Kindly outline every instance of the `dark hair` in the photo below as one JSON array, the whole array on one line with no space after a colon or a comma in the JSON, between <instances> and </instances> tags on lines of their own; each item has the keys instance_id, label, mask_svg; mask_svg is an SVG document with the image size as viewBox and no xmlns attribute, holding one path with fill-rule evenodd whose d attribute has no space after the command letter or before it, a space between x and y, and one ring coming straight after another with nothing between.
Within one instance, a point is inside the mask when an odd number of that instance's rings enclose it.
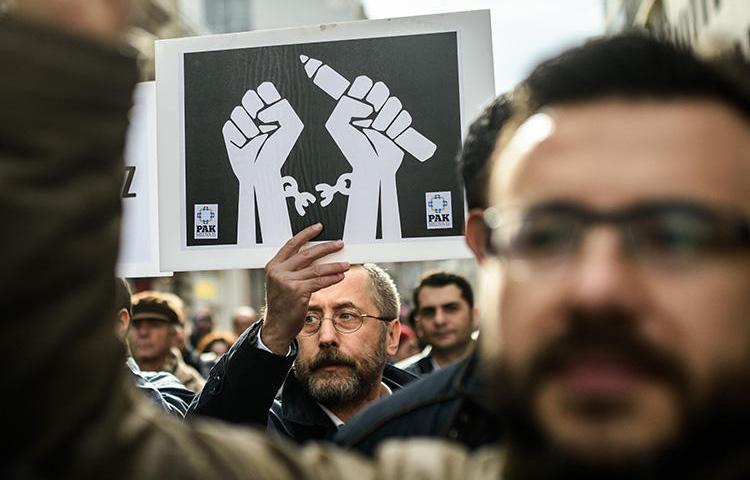
<instances>
[{"instance_id":1,"label":"dark hair","mask_svg":"<svg viewBox=\"0 0 750 480\"><path fill-rule=\"evenodd\" d=\"M667 100L684 98L716 100L732 108L745 119L750 120L750 65L736 54L710 60L700 58L690 50L649 36L642 32L631 32L621 35L593 40L542 63L514 90L512 105L515 127L543 107L559 104L583 102L612 97L631 99L660 99Z\"/></svg>"},{"instance_id":2,"label":"dark hair","mask_svg":"<svg viewBox=\"0 0 750 480\"><path fill-rule=\"evenodd\" d=\"M487 208L486 187L489 172L486 167L489 159L495 147L499 133L505 123L511 116L511 108L510 97L507 93L495 98L471 124L461 150L457 158L458 167L465 189L468 209L480 208Z\"/></svg>"},{"instance_id":3,"label":"dark hair","mask_svg":"<svg viewBox=\"0 0 750 480\"><path fill-rule=\"evenodd\" d=\"M116 311L118 312L123 309L125 309L132 315L131 291L128 282L123 278L116 277L115 280L115 289Z\"/></svg>"},{"instance_id":4,"label":"dark hair","mask_svg":"<svg viewBox=\"0 0 750 480\"><path fill-rule=\"evenodd\" d=\"M419 293L423 287L442 287L450 285L456 285L461 292L461 296L468 304L471 309L474 305L474 299L472 287L464 277L453 273L441 271L424 274L421 278L417 286L413 291L414 311L419 310Z\"/></svg>"}]
</instances>

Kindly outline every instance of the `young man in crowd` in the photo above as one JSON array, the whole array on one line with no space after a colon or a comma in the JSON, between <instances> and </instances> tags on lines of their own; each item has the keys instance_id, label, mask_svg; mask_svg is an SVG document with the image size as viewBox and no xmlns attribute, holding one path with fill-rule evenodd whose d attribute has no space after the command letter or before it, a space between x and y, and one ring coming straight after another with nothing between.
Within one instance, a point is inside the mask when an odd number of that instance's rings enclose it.
<instances>
[{"instance_id":1,"label":"young man in crowd","mask_svg":"<svg viewBox=\"0 0 750 480\"><path fill-rule=\"evenodd\" d=\"M431 347L429 353L401 363L400 367L418 376L423 376L465 357L473 350L474 342L472 335L478 325L477 310L474 306L474 295L470 284L464 277L448 272L432 272L423 276L413 293L416 325L423 342Z\"/></svg>"}]
</instances>

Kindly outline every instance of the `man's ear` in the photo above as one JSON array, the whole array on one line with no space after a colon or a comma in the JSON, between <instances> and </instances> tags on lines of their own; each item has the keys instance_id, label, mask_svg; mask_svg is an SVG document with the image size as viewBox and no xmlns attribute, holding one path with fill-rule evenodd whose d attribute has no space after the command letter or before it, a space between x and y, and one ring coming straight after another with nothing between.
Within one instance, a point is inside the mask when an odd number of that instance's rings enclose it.
<instances>
[{"instance_id":1,"label":"man's ear","mask_svg":"<svg viewBox=\"0 0 750 480\"><path fill-rule=\"evenodd\" d=\"M486 255L486 246L487 244L486 231L482 215L484 210L477 208L469 210L467 219L465 241L474 254L474 255L480 265Z\"/></svg>"},{"instance_id":2,"label":"man's ear","mask_svg":"<svg viewBox=\"0 0 750 480\"><path fill-rule=\"evenodd\" d=\"M401 327L400 320L396 319L387 324L387 336L386 340L387 346L387 353L389 357L393 356L397 353L400 339Z\"/></svg>"},{"instance_id":3,"label":"man's ear","mask_svg":"<svg viewBox=\"0 0 750 480\"><path fill-rule=\"evenodd\" d=\"M123 308L118 311L117 315L117 319L115 327L116 332L118 336L123 339L126 338L130 323L130 315L127 309Z\"/></svg>"}]
</instances>

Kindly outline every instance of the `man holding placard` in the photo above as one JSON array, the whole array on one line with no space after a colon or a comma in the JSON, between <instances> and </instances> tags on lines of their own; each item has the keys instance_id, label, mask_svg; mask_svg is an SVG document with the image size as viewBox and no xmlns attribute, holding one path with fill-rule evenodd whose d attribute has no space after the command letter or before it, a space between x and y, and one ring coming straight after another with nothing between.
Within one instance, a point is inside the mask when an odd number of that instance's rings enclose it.
<instances>
[{"instance_id":1,"label":"man holding placard","mask_svg":"<svg viewBox=\"0 0 750 480\"><path fill-rule=\"evenodd\" d=\"M306 243L321 232L320 224L305 229L284 245L266 267L266 289L267 303L263 319L244 333L226 355L212 368L207 385L191 406L190 412L236 423L267 425L267 430L302 442L312 439L329 439L351 417L373 401L387 396L416 377L387 363L388 357L396 352L400 333L398 292L389 275L375 264L349 266L347 262L320 265L311 263L343 248L343 242L326 243L303 249ZM279 399L273 400L280 387L282 391Z\"/></svg>"}]
</instances>

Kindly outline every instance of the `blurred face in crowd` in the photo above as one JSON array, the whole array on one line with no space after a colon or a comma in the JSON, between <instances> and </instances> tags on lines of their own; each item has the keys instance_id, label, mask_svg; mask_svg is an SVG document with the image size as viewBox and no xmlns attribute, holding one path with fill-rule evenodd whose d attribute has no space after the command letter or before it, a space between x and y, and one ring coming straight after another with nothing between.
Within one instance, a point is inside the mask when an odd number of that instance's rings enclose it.
<instances>
[{"instance_id":1,"label":"blurred face in crowd","mask_svg":"<svg viewBox=\"0 0 750 480\"><path fill-rule=\"evenodd\" d=\"M419 342L416 336L412 336L406 337L402 336L400 340L396 354L392 357L394 362L398 362L414 355L420 352Z\"/></svg>"},{"instance_id":2,"label":"blurred face in crowd","mask_svg":"<svg viewBox=\"0 0 750 480\"><path fill-rule=\"evenodd\" d=\"M144 365L155 364L161 364L166 358L171 347L177 345L177 336L175 327L167 321L160 318L137 317L131 320L131 326L128 334L128 338L133 356L142 368L147 369Z\"/></svg>"},{"instance_id":3,"label":"blurred face in crowd","mask_svg":"<svg viewBox=\"0 0 750 480\"><path fill-rule=\"evenodd\" d=\"M205 309L201 309L194 315L194 333L199 336L205 335L212 331L214 326L212 317L210 311Z\"/></svg>"},{"instance_id":4,"label":"blurred face in crowd","mask_svg":"<svg viewBox=\"0 0 750 480\"><path fill-rule=\"evenodd\" d=\"M529 422L554 449L590 463L617 464L658 452L684 434L689 421L716 412L746 411L750 370L750 257L739 239L743 221L750 215L750 127L733 111L717 102L689 100L667 102L602 100L562 106L530 118L517 131L496 160L490 190L493 253L482 266L482 308L494 313L483 326L483 352L503 376L518 403L528 405Z\"/></svg>"},{"instance_id":5,"label":"blurred face in crowd","mask_svg":"<svg viewBox=\"0 0 750 480\"><path fill-rule=\"evenodd\" d=\"M256 322L257 319L255 311L248 307L240 307L235 313L232 318L232 323L233 331L238 337L249 327Z\"/></svg>"},{"instance_id":6,"label":"blurred face in crowd","mask_svg":"<svg viewBox=\"0 0 750 480\"><path fill-rule=\"evenodd\" d=\"M416 321L423 341L432 346L434 353L464 352L472 342L471 334L476 327L476 313L462 296L460 288L455 283L443 286L423 286L418 293L419 307L416 314Z\"/></svg>"},{"instance_id":7,"label":"blurred face in crowd","mask_svg":"<svg viewBox=\"0 0 750 480\"><path fill-rule=\"evenodd\" d=\"M379 391L382 372L388 356L396 353L401 326L397 319L387 323L377 319L364 317L360 328L352 333L341 333L334 328L332 317L347 319L354 314L366 314L381 317L372 295L373 288L367 271L363 267L356 266L345 273L345 279L339 283L312 294L308 309L308 316L324 317L318 331L311 335L305 335L305 330L298 336L299 353L295 362L295 375L317 401L330 408L356 405L364 400L375 391Z\"/></svg>"},{"instance_id":8,"label":"blurred face in crowd","mask_svg":"<svg viewBox=\"0 0 750 480\"><path fill-rule=\"evenodd\" d=\"M208 349L209 351L214 353L220 356L227 352L231 346L225 341L221 340L216 341L211 343Z\"/></svg>"}]
</instances>

